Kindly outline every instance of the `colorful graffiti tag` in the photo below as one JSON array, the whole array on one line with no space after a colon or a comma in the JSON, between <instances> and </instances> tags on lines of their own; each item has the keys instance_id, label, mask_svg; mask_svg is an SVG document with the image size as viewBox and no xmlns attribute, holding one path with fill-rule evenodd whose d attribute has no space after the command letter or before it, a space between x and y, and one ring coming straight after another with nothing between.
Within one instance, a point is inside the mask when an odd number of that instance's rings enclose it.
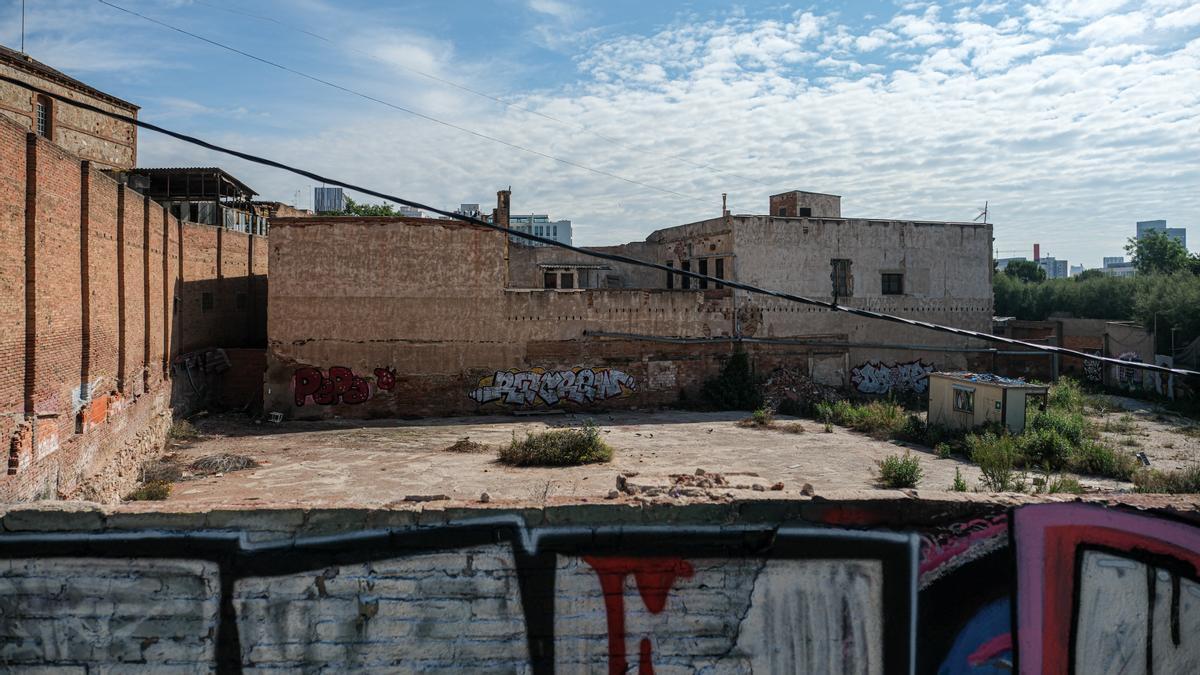
<instances>
[{"instance_id":1,"label":"colorful graffiti tag","mask_svg":"<svg viewBox=\"0 0 1200 675\"><path fill-rule=\"evenodd\" d=\"M318 405L350 404L354 405L364 403L372 397L371 383L365 378L357 375L350 368L335 366L328 369L327 374L323 374L319 368L311 367L303 367L295 370L292 381L295 405L299 407L305 405L309 400ZM376 368L374 372L376 379L376 388L380 390L394 390L397 375L394 370L385 368Z\"/></svg>"},{"instance_id":2,"label":"colorful graffiti tag","mask_svg":"<svg viewBox=\"0 0 1200 675\"><path fill-rule=\"evenodd\" d=\"M861 393L874 394L885 394L891 392L907 392L922 393L928 389L928 374L934 371L934 365L917 360L911 362L886 365L878 361L870 361L852 369L851 380L854 387Z\"/></svg>"},{"instance_id":3,"label":"colorful graffiti tag","mask_svg":"<svg viewBox=\"0 0 1200 675\"><path fill-rule=\"evenodd\" d=\"M546 370L542 369L498 371L480 380L477 387L467 395L481 405L497 401L505 405L532 407L541 405L554 406L565 403L574 404L583 404L625 396L636 390L635 381L633 377L619 370L607 368L586 368L579 367L569 370Z\"/></svg>"},{"instance_id":4,"label":"colorful graffiti tag","mask_svg":"<svg viewBox=\"0 0 1200 675\"><path fill-rule=\"evenodd\" d=\"M882 504L814 510L812 524L791 524L795 511L779 504L777 522L688 526L607 524L531 527L511 512L434 525L340 531L334 535L256 541L230 530L125 530L0 534L0 553L9 570L0 577L0 636L7 667L126 669L338 671L674 672L1029 673L1200 672L1200 528L1174 517L1097 504L1053 503L993 508L959 522L904 528L870 526L894 518L895 507ZM861 530L836 526L851 518Z\"/></svg>"}]
</instances>

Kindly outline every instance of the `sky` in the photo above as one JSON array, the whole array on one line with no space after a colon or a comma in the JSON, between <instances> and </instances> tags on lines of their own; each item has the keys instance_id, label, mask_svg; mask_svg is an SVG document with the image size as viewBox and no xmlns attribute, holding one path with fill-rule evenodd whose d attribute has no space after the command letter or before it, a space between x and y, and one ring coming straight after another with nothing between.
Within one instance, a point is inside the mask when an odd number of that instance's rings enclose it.
<instances>
[{"instance_id":1,"label":"sky","mask_svg":"<svg viewBox=\"0 0 1200 675\"><path fill-rule=\"evenodd\" d=\"M642 239L653 230L720 215L722 192L734 213L767 213L768 195L795 189L841 194L844 217L971 221L986 203L1000 257L1041 253L1093 267L1106 255L1119 255L1137 220L1166 219L1170 227L1188 227L1190 250L1200 252L1200 4L1193 0L1037 0L934 4L911 2L758 3L536 0L370 2L318 0L108 0L117 5L285 67L287 71L90 0L25 0L25 46L31 56L140 107L142 120L436 206L476 202L490 210L497 190L512 186L514 213L544 213L574 221L576 244L603 245ZM140 166L223 166L267 198L310 207L312 182L142 131L138 137ZM21 0L0 0L0 43L19 48Z\"/></svg>"}]
</instances>

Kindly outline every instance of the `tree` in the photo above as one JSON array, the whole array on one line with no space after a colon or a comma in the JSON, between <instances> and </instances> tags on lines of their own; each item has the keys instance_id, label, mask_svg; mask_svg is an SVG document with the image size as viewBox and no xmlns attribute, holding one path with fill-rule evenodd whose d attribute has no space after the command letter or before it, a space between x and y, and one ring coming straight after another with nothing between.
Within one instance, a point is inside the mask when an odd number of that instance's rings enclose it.
<instances>
[{"instance_id":1,"label":"tree","mask_svg":"<svg viewBox=\"0 0 1200 675\"><path fill-rule=\"evenodd\" d=\"M1046 280L1046 271L1034 261L1020 260L1009 262L1004 271L1006 275L1027 282L1040 282Z\"/></svg>"},{"instance_id":2,"label":"tree","mask_svg":"<svg viewBox=\"0 0 1200 675\"><path fill-rule=\"evenodd\" d=\"M1153 230L1146 233L1140 238L1130 238L1125 249L1132 256L1135 269L1141 274L1169 274L1190 269L1189 256L1185 247L1179 242L1162 231Z\"/></svg>"},{"instance_id":3,"label":"tree","mask_svg":"<svg viewBox=\"0 0 1200 675\"><path fill-rule=\"evenodd\" d=\"M1082 282L1094 278L1099 278L1105 276L1103 272L1099 269L1088 269L1081 272L1074 277L1075 281Z\"/></svg>"},{"instance_id":4,"label":"tree","mask_svg":"<svg viewBox=\"0 0 1200 675\"><path fill-rule=\"evenodd\" d=\"M356 202L347 195L345 201L344 215L365 216L394 216L399 217L400 215L391 204L361 204Z\"/></svg>"}]
</instances>

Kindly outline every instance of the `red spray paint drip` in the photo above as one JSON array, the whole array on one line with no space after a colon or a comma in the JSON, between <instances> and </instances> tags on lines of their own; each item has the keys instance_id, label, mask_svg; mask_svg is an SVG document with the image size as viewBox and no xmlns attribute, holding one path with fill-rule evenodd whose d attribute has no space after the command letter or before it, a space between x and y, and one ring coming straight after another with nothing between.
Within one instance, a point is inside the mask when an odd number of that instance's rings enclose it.
<instances>
[{"instance_id":1,"label":"red spray paint drip","mask_svg":"<svg viewBox=\"0 0 1200 675\"><path fill-rule=\"evenodd\" d=\"M583 558L598 574L605 602L609 645L609 675L620 675L625 673L628 665L625 651L626 643L624 600L625 577L632 574L644 605L653 614L659 614L664 610L668 594L676 579L693 577L694 570L691 564L678 558L586 557ZM643 638L639 645L639 675L653 675L651 644L649 638Z\"/></svg>"}]
</instances>

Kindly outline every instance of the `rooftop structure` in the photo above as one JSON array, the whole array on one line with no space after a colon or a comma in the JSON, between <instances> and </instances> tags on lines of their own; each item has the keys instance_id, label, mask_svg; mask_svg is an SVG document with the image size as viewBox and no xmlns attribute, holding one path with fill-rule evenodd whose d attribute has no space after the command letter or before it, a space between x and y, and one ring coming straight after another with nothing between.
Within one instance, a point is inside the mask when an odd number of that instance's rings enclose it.
<instances>
[{"instance_id":1,"label":"rooftop structure","mask_svg":"<svg viewBox=\"0 0 1200 675\"><path fill-rule=\"evenodd\" d=\"M220 226L232 230L262 235L267 234L267 220L251 200L258 194L244 183L224 170L216 167L181 167L177 168L137 168L118 174L118 178L124 180L170 210L172 214L183 221Z\"/></svg>"}]
</instances>

